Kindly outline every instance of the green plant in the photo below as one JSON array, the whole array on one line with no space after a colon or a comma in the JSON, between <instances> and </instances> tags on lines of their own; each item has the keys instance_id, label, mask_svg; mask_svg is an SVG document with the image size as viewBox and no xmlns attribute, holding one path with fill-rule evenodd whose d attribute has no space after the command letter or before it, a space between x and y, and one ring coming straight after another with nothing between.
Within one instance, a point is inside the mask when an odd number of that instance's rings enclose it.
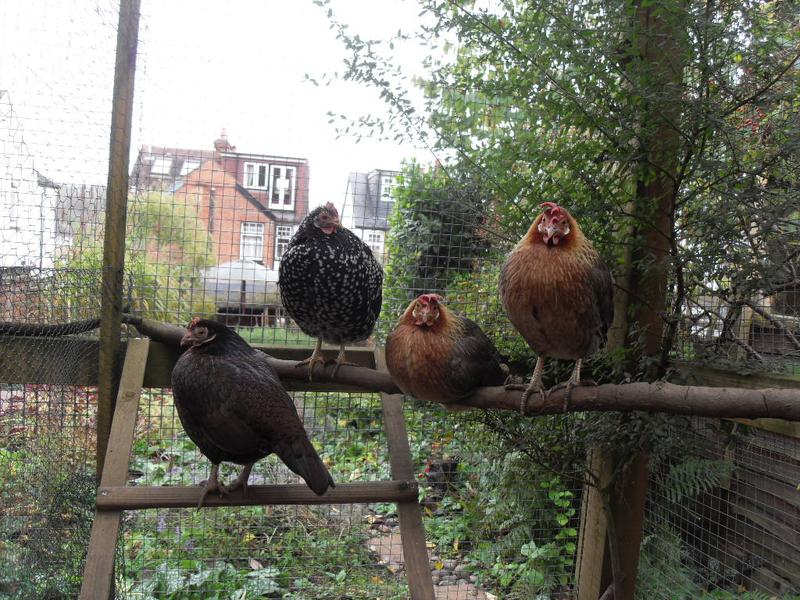
<instances>
[{"instance_id":1,"label":"green plant","mask_svg":"<svg viewBox=\"0 0 800 600\"><path fill-rule=\"evenodd\" d=\"M395 203L389 218L390 228L387 239L387 260L384 266L385 273L383 314L381 335L385 336L410 300L420 294L430 292L449 294L457 277L472 272L478 258L484 256L489 244L483 233L485 229L484 219L489 200L487 192L480 179L455 165L450 168L437 168L426 170L416 163L410 162L404 166L400 179L401 184L395 190Z\"/></svg>"},{"instance_id":2,"label":"green plant","mask_svg":"<svg viewBox=\"0 0 800 600\"><path fill-rule=\"evenodd\" d=\"M198 297L192 290L199 287L200 270L213 264L211 235L205 229L197 227L197 213L187 206L176 201L173 195L150 194L129 198L127 228L125 239L125 302L130 310L157 320L187 322L192 316L214 314L214 306L206 302L204 294ZM103 269L103 243L92 230L81 233L71 246L71 252L59 259L56 264L63 296L70 298L85 298L92 301L95 313L99 310L100 292Z\"/></svg>"}]
</instances>

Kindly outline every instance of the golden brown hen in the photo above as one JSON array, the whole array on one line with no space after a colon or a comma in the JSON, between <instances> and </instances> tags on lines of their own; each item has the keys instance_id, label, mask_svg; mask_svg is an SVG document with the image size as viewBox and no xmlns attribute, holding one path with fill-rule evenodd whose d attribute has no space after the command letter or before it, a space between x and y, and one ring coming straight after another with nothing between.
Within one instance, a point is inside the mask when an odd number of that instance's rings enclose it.
<instances>
[{"instance_id":1,"label":"golden brown hen","mask_svg":"<svg viewBox=\"0 0 800 600\"><path fill-rule=\"evenodd\" d=\"M500 363L499 353L493 344L476 323L467 318L453 313L444 306L442 297L436 294L423 294L411 302L386 340L386 359L388 369L394 380L403 392L422 400L439 402L445 404L457 403L470 395L476 387L501 385L505 382L508 372L506 367Z\"/></svg>"},{"instance_id":2,"label":"golden brown hen","mask_svg":"<svg viewBox=\"0 0 800 600\"><path fill-rule=\"evenodd\" d=\"M528 397L534 392L545 394L542 384L542 373L546 358L575 360L574 372L567 382L566 406L572 387L580 384L581 361L604 346L613 317L613 279L608 269L569 211L551 202L541 204L543 210L505 261L500 275L500 293L503 305L511 322L538 356L531 381L523 393L520 410L524 413Z\"/></svg>"}]
</instances>

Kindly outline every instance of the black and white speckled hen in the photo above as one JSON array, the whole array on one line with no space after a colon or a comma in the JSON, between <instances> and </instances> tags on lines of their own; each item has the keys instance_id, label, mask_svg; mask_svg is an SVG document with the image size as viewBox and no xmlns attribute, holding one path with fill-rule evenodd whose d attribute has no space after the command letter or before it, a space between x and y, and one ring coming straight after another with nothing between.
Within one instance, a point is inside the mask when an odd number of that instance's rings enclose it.
<instances>
[{"instance_id":1,"label":"black and white speckled hen","mask_svg":"<svg viewBox=\"0 0 800 600\"><path fill-rule=\"evenodd\" d=\"M221 496L240 487L246 492L249 475L254 463L274 452L293 471L302 477L316 494L321 495L335 484L310 441L294 405L264 353L253 348L234 331L219 322L194 318L181 342L181 346L188 348L177 361L172 373L173 394L179 417L187 434L212 464L211 473L197 507L201 507L208 492L217 491ZM228 486L222 485L218 478L219 464L223 461L245 465L238 478Z\"/></svg>"},{"instance_id":2,"label":"black and white speckled hen","mask_svg":"<svg viewBox=\"0 0 800 600\"><path fill-rule=\"evenodd\" d=\"M322 341L340 345L335 367L345 363L345 344L366 339L372 332L381 309L383 270L368 246L340 223L338 212L331 202L315 209L305 217L281 258L279 273L279 286L283 306L305 334L318 338L312 356L297 365L308 364L310 377L315 364L325 362L321 355Z\"/></svg>"}]
</instances>

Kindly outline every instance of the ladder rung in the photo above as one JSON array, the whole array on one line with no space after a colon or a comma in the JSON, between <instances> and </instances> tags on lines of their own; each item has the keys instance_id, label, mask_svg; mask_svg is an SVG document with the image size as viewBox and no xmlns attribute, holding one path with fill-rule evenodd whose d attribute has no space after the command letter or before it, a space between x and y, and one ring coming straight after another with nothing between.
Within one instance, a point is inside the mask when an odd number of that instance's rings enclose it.
<instances>
[{"instance_id":1,"label":"ladder rung","mask_svg":"<svg viewBox=\"0 0 800 600\"><path fill-rule=\"evenodd\" d=\"M418 486L415 481L399 480L341 483L322 496L318 496L304 484L268 485L249 486L245 497L239 489L222 499L215 493L209 493L204 502L204 507L256 505L315 505L416 501L418 497ZM134 509L196 507L203 489L199 486L108 486L98 488L97 503L98 510L129 510Z\"/></svg>"}]
</instances>

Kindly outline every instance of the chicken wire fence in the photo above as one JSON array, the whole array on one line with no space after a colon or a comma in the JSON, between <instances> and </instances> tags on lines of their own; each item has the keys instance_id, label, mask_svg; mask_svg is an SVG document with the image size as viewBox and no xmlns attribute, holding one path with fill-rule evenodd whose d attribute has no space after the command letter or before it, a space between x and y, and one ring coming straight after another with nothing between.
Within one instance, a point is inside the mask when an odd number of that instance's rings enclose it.
<instances>
[{"instance_id":1,"label":"chicken wire fence","mask_svg":"<svg viewBox=\"0 0 800 600\"><path fill-rule=\"evenodd\" d=\"M704 419L687 419L680 433L688 449L683 457L665 461L651 472L642 553L636 591L643 597L670 598L692 598L732 590L741 597L794 598L800 593L798 570L800 560L797 470L800 459L800 445L797 440L735 422Z\"/></svg>"},{"instance_id":2,"label":"chicken wire fence","mask_svg":"<svg viewBox=\"0 0 800 600\"><path fill-rule=\"evenodd\" d=\"M132 313L183 326L197 314L223 320L253 344L312 347L313 343L281 309L276 267L302 217L328 199L338 206L343 222L371 247L386 269L383 312L368 347L379 346L408 302L421 292L442 292L452 309L479 322L505 356L524 357L513 366L530 375L530 352L505 318L497 293L498 265L534 217L511 206L497 211L479 181L484 171L348 165L344 176L312 202L318 165L329 157L311 161L311 142L290 143L296 128L278 112L263 117L224 76L249 48L208 53L206 44L178 44L157 8L144 3L140 32L122 306ZM100 309L111 96L118 7L111 1L71 6L44 1L28 8L5 2L0 11L0 135L3 147L0 181L0 321L51 324L97 317ZM582 486L580 452L565 449L560 468L538 468L527 453L541 431L481 414L455 414L408 399L405 411L437 598L573 598ZM379 504L306 507L254 507L126 511L117 554L115 594L121 598L408 598L395 506ZM687 457L653 468L639 577L641 597L682 598L759 593L788 598L798 594L798 449L796 440L729 422L702 420L674 433L686 437ZM3 347L3 363L24 366L26 353L52 357L37 383L4 382L0 387L0 562L0 598L65 598L77 595L94 508L97 393L92 386L67 385L82 354L92 346L19 336ZM696 277L679 316L673 356L689 363L798 375L798 289L749 288L734 295L722 284ZM298 392L293 395L310 435L337 482L387 479L390 471L378 395ZM148 389L142 394L128 485L196 485L207 477L208 464L181 430L168 390ZM176 118L178 128L150 119L152 102L167 102L178 116L202 93L203 72L217 73L214 116ZM257 463L251 483L297 482L273 457ZM222 121L269 120L271 135L246 136L206 122L214 117ZM197 22L209 38L240 25L209 6ZM306 67L283 53L267 68L277 84ZM563 417L539 420L541 430L567 432L573 421ZM180 76L186 92L175 98L166 82ZM591 235L600 216L590 211L581 222ZM298 18L313 20L311 7Z\"/></svg>"}]
</instances>

